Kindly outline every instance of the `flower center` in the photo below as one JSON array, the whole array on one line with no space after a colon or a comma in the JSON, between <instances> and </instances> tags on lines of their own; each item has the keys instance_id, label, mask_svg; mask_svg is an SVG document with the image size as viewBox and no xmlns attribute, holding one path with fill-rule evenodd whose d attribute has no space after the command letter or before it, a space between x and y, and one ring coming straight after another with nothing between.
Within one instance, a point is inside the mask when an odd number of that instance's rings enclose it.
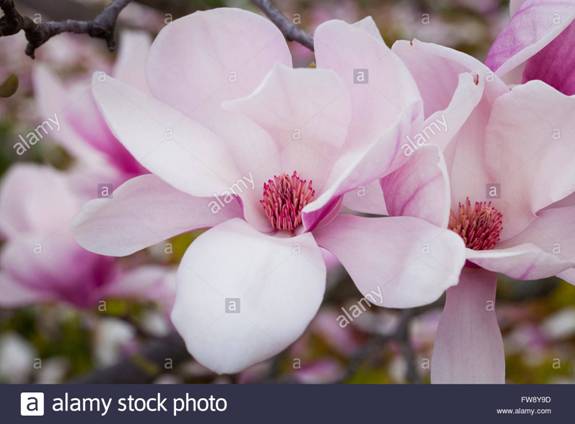
<instances>
[{"instance_id":1,"label":"flower center","mask_svg":"<svg viewBox=\"0 0 575 424\"><path fill-rule=\"evenodd\" d=\"M301 212L304 207L314 199L315 192L312 186L312 181L307 181L300 178L295 170L292 175L284 174L276 176L264 183L263 190L263 195L260 202L269 221L275 230L293 232L302 223Z\"/></svg>"},{"instance_id":2,"label":"flower center","mask_svg":"<svg viewBox=\"0 0 575 424\"><path fill-rule=\"evenodd\" d=\"M483 250L492 249L499 242L502 229L503 215L489 202L475 202L473 206L468 197L464 203L459 203L457 213L451 212L449 222L449 228L461 236L465 243L466 247L475 250Z\"/></svg>"}]
</instances>

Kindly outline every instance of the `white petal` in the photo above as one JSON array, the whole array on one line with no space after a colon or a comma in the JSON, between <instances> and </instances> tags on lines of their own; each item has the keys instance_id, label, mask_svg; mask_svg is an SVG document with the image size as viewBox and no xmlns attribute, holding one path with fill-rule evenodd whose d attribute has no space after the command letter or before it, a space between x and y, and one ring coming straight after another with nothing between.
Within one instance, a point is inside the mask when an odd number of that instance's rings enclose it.
<instances>
[{"instance_id":1,"label":"white petal","mask_svg":"<svg viewBox=\"0 0 575 424\"><path fill-rule=\"evenodd\" d=\"M299 338L319 308L325 289L326 270L322 255L310 233L291 238L277 238L260 233L241 220L233 219L213 228L196 239L188 249L182 260L178 271L176 300L172 315L172 319L178 331L182 335L191 354L203 365L219 373L234 373L273 356Z\"/></svg>"}]
</instances>

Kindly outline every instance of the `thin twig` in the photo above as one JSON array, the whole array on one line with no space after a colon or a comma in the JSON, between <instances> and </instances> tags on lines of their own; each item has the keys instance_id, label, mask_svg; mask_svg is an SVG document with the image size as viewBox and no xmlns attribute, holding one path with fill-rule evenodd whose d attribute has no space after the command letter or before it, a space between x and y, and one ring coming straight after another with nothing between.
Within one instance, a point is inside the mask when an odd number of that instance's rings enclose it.
<instances>
[{"instance_id":1,"label":"thin twig","mask_svg":"<svg viewBox=\"0 0 575 424\"><path fill-rule=\"evenodd\" d=\"M394 337L399 344L400 350L406 364L406 379L408 383L421 383L421 378L418 370L416 354L411 342L410 325L411 319L415 314L415 312L411 310L404 310L400 319L400 323L397 328Z\"/></svg>"},{"instance_id":2,"label":"thin twig","mask_svg":"<svg viewBox=\"0 0 575 424\"><path fill-rule=\"evenodd\" d=\"M312 51L314 50L314 44L312 36L307 33L291 21L275 6L271 0L252 0L252 3L260 9L280 30L288 41L296 41Z\"/></svg>"},{"instance_id":3,"label":"thin twig","mask_svg":"<svg viewBox=\"0 0 575 424\"><path fill-rule=\"evenodd\" d=\"M4 16L0 20L0 36L7 36L16 34L20 31L24 31L28 44L26 48L26 54L34 59L35 50L55 35L66 33L86 34L94 38L99 38L104 40L110 50L114 50L116 46L114 35L116 23L120 12L133 0L115 0L91 21L83 20L74 20L70 19L62 21L52 21L37 23L29 17L21 15L16 8L13 0L0 0L0 9L4 12Z\"/></svg>"}]
</instances>

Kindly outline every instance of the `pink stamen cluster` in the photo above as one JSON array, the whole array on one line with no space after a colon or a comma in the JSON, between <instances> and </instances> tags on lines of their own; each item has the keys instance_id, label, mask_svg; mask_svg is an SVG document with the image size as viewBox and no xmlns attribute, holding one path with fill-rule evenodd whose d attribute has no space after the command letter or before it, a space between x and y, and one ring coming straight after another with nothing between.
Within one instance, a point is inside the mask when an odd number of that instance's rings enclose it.
<instances>
[{"instance_id":1,"label":"pink stamen cluster","mask_svg":"<svg viewBox=\"0 0 575 424\"><path fill-rule=\"evenodd\" d=\"M459 202L457 213L451 212L449 222L449 228L461 236L465 243L466 247L475 250L483 250L492 249L499 242L503 226L503 215L489 202L475 202L473 206L468 197L464 203Z\"/></svg>"},{"instance_id":2,"label":"pink stamen cluster","mask_svg":"<svg viewBox=\"0 0 575 424\"><path fill-rule=\"evenodd\" d=\"M314 199L315 192L312 186L312 181L302 180L294 170L293 175L284 174L276 176L264 183L263 190L263 196L260 202L269 221L275 230L282 231L293 232L302 222L301 212L304 207Z\"/></svg>"}]
</instances>

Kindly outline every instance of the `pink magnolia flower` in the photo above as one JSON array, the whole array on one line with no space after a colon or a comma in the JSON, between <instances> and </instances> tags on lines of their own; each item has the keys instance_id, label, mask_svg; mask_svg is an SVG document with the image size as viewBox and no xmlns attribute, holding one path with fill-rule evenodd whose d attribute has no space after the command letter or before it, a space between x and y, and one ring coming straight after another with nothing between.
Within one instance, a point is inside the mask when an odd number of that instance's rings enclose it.
<instances>
[{"instance_id":1,"label":"pink magnolia flower","mask_svg":"<svg viewBox=\"0 0 575 424\"><path fill-rule=\"evenodd\" d=\"M410 70L418 85L424 101L426 117L442 107L451 99L457 100L458 80L467 72L475 72L479 86L484 86L479 103L454 138L446 140L437 137L430 139L444 150L450 183L444 205L450 214L448 227L464 239L467 263L462 272L458 286L449 288L435 343L431 369L432 381L436 383L503 383L505 378L505 363L502 340L494 309L497 272L522 280L540 279L556 275L567 277L566 271L575 266L575 208L558 202L575 192L575 175L572 165L575 154L575 120L575 97L569 97L543 82L535 81L510 88L485 65L465 54L430 43L400 41L392 47ZM385 198L397 191L395 179L402 177L392 174L381 181ZM395 173L410 175L417 170L417 162L409 162ZM405 206L392 200L386 204L392 215ZM405 186L415 193L421 185ZM465 103L470 98L458 98Z\"/></svg>"},{"instance_id":2,"label":"pink magnolia flower","mask_svg":"<svg viewBox=\"0 0 575 424\"><path fill-rule=\"evenodd\" d=\"M70 230L70 224L84 199L79 198L70 187L70 177L43 165L14 165L6 174L0 187L0 232L5 242L0 255L0 305L13 307L52 301L62 301L80 307L92 307L105 297L125 297L156 300L170 307L173 300L173 291L170 285L170 274L166 268L152 265L128 269L119 266L115 259L94 254L81 248L74 239Z\"/></svg>"},{"instance_id":3,"label":"pink magnolia flower","mask_svg":"<svg viewBox=\"0 0 575 424\"><path fill-rule=\"evenodd\" d=\"M316 69L293 69L287 44L278 29L264 17L237 9L226 8L194 13L164 27L152 45L146 68L150 93L142 92L114 78L93 79L94 96L112 132L151 174L133 178L117 189L112 198L90 201L76 220L75 235L82 246L97 253L119 256L130 254L176 234L198 228L213 227L192 242L179 265L176 300L171 318L197 361L220 373L233 373L275 355L297 339L317 312L324 293L326 271L321 247L334 254L347 269L361 292L378 304L393 307L411 307L435 301L447 287L453 286L464 262L463 242L455 233L415 217L369 218L341 214L343 195L388 173L400 155L404 137L423 122L422 102L412 78L396 55L385 45L371 18L352 25L337 20L324 23L315 32ZM440 166L437 147L429 154L431 175L420 175L420 179L433 179ZM450 112L454 122L465 119L465 108ZM466 89L475 87L471 78L463 78ZM372 291L382 294L379 301Z\"/></svg>"},{"instance_id":4,"label":"pink magnolia flower","mask_svg":"<svg viewBox=\"0 0 575 424\"><path fill-rule=\"evenodd\" d=\"M575 54L572 47L575 42L575 0L562 1L540 0L517 0L511 2L511 19L508 24L499 35L490 50L485 63L499 76L514 84L534 80L541 80L568 95L575 94Z\"/></svg>"},{"instance_id":5,"label":"pink magnolia flower","mask_svg":"<svg viewBox=\"0 0 575 424\"><path fill-rule=\"evenodd\" d=\"M84 76L65 84L45 65L37 65L34 70L33 78L35 87L35 97L39 111L44 119L58 122L59 128L48 135L73 155L78 161L77 172L85 177L85 191L95 198L97 183L117 185L132 177L146 172L115 137L110 131L97 108L91 92L90 77ZM122 34L119 53L111 72L118 79L127 82L144 90L146 89L145 76L143 69L151 41L146 33L126 31Z\"/></svg>"}]
</instances>

